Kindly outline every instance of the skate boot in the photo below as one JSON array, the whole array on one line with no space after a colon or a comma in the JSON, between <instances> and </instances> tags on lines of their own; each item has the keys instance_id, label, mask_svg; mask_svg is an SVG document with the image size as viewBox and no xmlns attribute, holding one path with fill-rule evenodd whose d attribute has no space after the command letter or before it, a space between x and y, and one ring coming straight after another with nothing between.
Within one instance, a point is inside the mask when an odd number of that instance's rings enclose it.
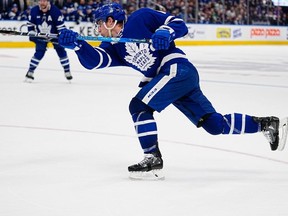
<instances>
[{"instance_id":1,"label":"skate boot","mask_svg":"<svg viewBox=\"0 0 288 216\"><path fill-rule=\"evenodd\" d=\"M266 138L267 138L270 144L271 150L273 151L277 150L279 143L279 118L272 116L270 117L253 117L254 121L255 121L260 124L261 128L261 130Z\"/></svg>"},{"instance_id":2,"label":"skate boot","mask_svg":"<svg viewBox=\"0 0 288 216\"><path fill-rule=\"evenodd\" d=\"M163 162L160 151L156 151L158 152L148 154L144 154L144 159L138 163L130 166L129 165L128 170L130 173L130 178L133 179L144 179L153 180L160 179L164 179L164 177L162 173L163 163Z\"/></svg>"},{"instance_id":3,"label":"skate boot","mask_svg":"<svg viewBox=\"0 0 288 216\"><path fill-rule=\"evenodd\" d=\"M26 74L25 79L26 77L25 82L27 82L31 83L34 79L34 73L30 71L29 70Z\"/></svg>"},{"instance_id":4,"label":"skate boot","mask_svg":"<svg viewBox=\"0 0 288 216\"><path fill-rule=\"evenodd\" d=\"M65 76L68 81L72 80L73 78L70 72L65 72Z\"/></svg>"}]
</instances>

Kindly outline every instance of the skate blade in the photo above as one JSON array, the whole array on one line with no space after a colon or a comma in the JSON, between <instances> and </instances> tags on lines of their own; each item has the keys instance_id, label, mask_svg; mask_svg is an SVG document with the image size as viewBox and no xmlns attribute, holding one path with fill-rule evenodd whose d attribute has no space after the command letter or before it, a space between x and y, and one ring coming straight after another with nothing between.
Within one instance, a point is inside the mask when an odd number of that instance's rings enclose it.
<instances>
[{"instance_id":1,"label":"skate blade","mask_svg":"<svg viewBox=\"0 0 288 216\"><path fill-rule=\"evenodd\" d=\"M159 170L153 170L146 172L129 172L129 178L133 180L164 180L165 178L164 173L163 175L163 170L161 169L157 169Z\"/></svg>"},{"instance_id":2,"label":"skate blade","mask_svg":"<svg viewBox=\"0 0 288 216\"><path fill-rule=\"evenodd\" d=\"M32 83L33 81L33 80L29 78L25 78L24 83Z\"/></svg>"},{"instance_id":3,"label":"skate blade","mask_svg":"<svg viewBox=\"0 0 288 216\"><path fill-rule=\"evenodd\" d=\"M279 125L279 144L277 150L282 151L284 150L287 138L288 130L288 118L283 118L285 119L281 119Z\"/></svg>"}]
</instances>

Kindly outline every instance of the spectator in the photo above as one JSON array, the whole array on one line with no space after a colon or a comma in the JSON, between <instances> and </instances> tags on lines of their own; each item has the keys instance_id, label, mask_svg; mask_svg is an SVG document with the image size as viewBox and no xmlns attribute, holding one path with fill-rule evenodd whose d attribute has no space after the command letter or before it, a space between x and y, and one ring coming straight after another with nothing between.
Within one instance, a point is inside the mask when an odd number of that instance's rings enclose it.
<instances>
[{"instance_id":1,"label":"spectator","mask_svg":"<svg viewBox=\"0 0 288 216\"><path fill-rule=\"evenodd\" d=\"M90 22L92 22L93 24L94 20L93 12L92 8L93 10L92 6L88 5L87 7L86 5L84 12L84 16L83 21Z\"/></svg>"},{"instance_id":2,"label":"spectator","mask_svg":"<svg viewBox=\"0 0 288 216\"><path fill-rule=\"evenodd\" d=\"M80 22L82 22L85 16L83 10L84 10L83 6L79 5L77 8L77 10L75 10L70 13L69 13L68 17L69 15L69 21L74 21L78 24L80 24Z\"/></svg>"},{"instance_id":3,"label":"spectator","mask_svg":"<svg viewBox=\"0 0 288 216\"><path fill-rule=\"evenodd\" d=\"M65 6L61 9L60 10L63 15L65 21L69 21L69 19L68 8Z\"/></svg>"},{"instance_id":4,"label":"spectator","mask_svg":"<svg viewBox=\"0 0 288 216\"><path fill-rule=\"evenodd\" d=\"M8 13L8 19L11 20L19 20L20 18L20 12L18 8L18 5L17 4L13 4L12 7Z\"/></svg>"},{"instance_id":5,"label":"spectator","mask_svg":"<svg viewBox=\"0 0 288 216\"><path fill-rule=\"evenodd\" d=\"M67 9L67 14L69 14L76 10L77 6L78 5L71 0L66 0L63 7L66 7Z\"/></svg>"},{"instance_id":6,"label":"spectator","mask_svg":"<svg viewBox=\"0 0 288 216\"><path fill-rule=\"evenodd\" d=\"M28 15L29 17L30 13L32 7L30 6L28 6L27 9L20 14L20 20L28 20Z\"/></svg>"},{"instance_id":7,"label":"spectator","mask_svg":"<svg viewBox=\"0 0 288 216\"><path fill-rule=\"evenodd\" d=\"M127 13L127 17L138 8L148 7L166 12L183 19L187 18L186 22L190 23L215 24L234 24L238 25L249 24L280 25L288 25L287 16L287 9L274 5L272 0L248 0L250 1L242 0L187 0L187 6L184 0L152 0L154 1L146 0L130 0L123 2L123 7ZM62 10L61 9L66 21L74 21L78 23L88 20L92 20L90 13L90 7L86 8L87 6L91 6L93 11L107 2L107 0L53 0L59 5L63 5ZM25 9L25 0L14 0L18 7L18 11L24 12L19 5L22 5ZM0 19L11 19L8 15L9 11L1 10ZM196 1L198 1L198 13L196 16ZM112 0L112 2L122 2L118 0ZM11 0L6 0L3 2L10 2L11 6ZM22 21L25 17L20 17ZM2 3L1 8L5 5ZM188 15L184 15L186 11ZM80 5L82 9L78 8Z\"/></svg>"}]
</instances>

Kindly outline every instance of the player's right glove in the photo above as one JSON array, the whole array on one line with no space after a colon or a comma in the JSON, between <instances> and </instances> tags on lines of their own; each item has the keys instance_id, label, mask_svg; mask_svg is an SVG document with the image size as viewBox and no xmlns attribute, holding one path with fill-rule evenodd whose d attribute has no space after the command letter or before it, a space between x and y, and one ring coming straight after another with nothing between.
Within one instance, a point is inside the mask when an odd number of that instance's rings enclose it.
<instances>
[{"instance_id":1,"label":"player's right glove","mask_svg":"<svg viewBox=\"0 0 288 216\"><path fill-rule=\"evenodd\" d=\"M65 29L64 29L59 33L58 42L62 47L70 49L74 49L74 50L78 48L79 44L77 38L79 34L78 33L71 30Z\"/></svg>"}]
</instances>

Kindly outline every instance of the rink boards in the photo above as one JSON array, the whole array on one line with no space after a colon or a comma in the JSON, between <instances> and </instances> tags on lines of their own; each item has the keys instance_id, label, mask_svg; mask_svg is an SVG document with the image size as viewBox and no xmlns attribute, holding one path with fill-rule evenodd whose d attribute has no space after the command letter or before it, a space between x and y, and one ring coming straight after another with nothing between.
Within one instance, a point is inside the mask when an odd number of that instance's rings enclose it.
<instances>
[{"instance_id":1,"label":"rink boards","mask_svg":"<svg viewBox=\"0 0 288 216\"><path fill-rule=\"evenodd\" d=\"M176 45L183 46L206 45L288 45L288 27L282 26L263 26L259 25L255 26L239 25L221 25L199 24L186 24L189 30L187 35L183 38L175 40ZM18 36L12 36L0 35L0 48L25 48L34 47L33 43L29 42L28 37ZM87 22L83 22L77 25L75 22L66 22L66 27L86 36L94 36L93 23ZM27 28L26 21L0 21L0 29L5 29L9 30L22 31L26 32ZM95 46L99 45L100 42L90 41L90 43Z\"/></svg>"}]
</instances>

